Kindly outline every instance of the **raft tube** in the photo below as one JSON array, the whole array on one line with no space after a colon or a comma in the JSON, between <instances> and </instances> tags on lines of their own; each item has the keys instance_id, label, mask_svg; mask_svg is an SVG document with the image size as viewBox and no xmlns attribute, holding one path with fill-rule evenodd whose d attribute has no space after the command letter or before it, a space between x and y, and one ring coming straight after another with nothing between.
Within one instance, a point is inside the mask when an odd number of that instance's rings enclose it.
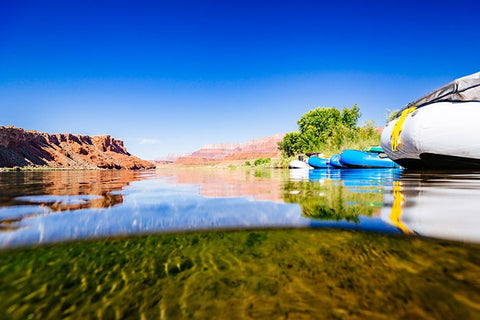
<instances>
[{"instance_id":1,"label":"raft tube","mask_svg":"<svg viewBox=\"0 0 480 320\"><path fill-rule=\"evenodd\" d=\"M332 155L329 160L330 167L331 166L335 168L344 168L344 166L340 161L339 156L337 153L336 155Z\"/></svg>"},{"instance_id":2,"label":"raft tube","mask_svg":"<svg viewBox=\"0 0 480 320\"><path fill-rule=\"evenodd\" d=\"M308 160L308 164L313 167L316 168L330 168L329 159L322 158L315 156L311 156Z\"/></svg>"},{"instance_id":3,"label":"raft tube","mask_svg":"<svg viewBox=\"0 0 480 320\"><path fill-rule=\"evenodd\" d=\"M350 149L343 151L340 155L340 161L345 167L350 168L399 168L400 166L389 158L384 154L380 153L374 153L361 151L357 150Z\"/></svg>"},{"instance_id":4,"label":"raft tube","mask_svg":"<svg viewBox=\"0 0 480 320\"><path fill-rule=\"evenodd\" d=\"M401 118L391 121L384 130L381 137L382 146L388 156L404 167L414 169L480 169L480 127L478 123L480 116L480 102L439 102L419 108Z\"/></svg>"}]
</instances>

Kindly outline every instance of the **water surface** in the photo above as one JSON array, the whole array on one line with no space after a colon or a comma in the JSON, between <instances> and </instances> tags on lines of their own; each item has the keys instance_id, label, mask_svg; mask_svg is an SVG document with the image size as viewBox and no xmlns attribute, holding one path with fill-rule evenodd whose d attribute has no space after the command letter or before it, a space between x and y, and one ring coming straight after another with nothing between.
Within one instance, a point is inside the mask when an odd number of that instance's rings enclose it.
<instances>
[{"instance_id":1,"label":"water surface","mask_svg":"<svg viewBox=\"0 0 480 320\"><path fill-rule=\"evenodd\" d=\"M205 230L300 227L305 228L330 227L413 235L478 243L480 239L480 217L478 206L480 195L480 175L476 173L408 172L397 169L277 170L182 168L167 167L154 171L139 172L127 171L76 171L0 172L0 246L4 248L35 244L128 235Z\"/></svg>"}]
</instances>

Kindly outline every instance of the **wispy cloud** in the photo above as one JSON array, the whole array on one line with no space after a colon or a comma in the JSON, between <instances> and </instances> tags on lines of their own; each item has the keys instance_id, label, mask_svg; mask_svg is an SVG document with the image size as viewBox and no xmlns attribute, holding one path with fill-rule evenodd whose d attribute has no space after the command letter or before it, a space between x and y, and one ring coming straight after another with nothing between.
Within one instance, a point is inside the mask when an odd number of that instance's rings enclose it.
<instances>
[{"instance_id":1,"label":"wispy cloud","mask_svg":"<svg viewBox=\"0 0 480 320\"><path fill-rule=\"evenodd\" d=\"M157 139L153 139L143 138L145 139L141 139L139 143L142 145L146 145L157 144L161 143L161 140Z\"/></svg>"}]
</instances>

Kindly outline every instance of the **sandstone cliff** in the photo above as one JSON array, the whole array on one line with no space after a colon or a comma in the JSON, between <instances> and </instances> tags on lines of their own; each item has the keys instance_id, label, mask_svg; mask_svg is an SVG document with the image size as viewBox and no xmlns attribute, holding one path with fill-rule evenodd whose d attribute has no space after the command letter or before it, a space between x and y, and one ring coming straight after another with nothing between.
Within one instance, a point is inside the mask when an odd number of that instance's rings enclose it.
<instances>
[{"instance_id":1,"label":"sandstone cliff","mask_svg":"<svg viewBox=\"0 0 480 320\"><path fill-rule=\"evenodd\" d=\"M64 168L73 168L92 169L96 168L109 169L143 169L154 168L155 165L149 162L138 158L129 154L124 146L122 141L115 139L108 135L98 136L94 136L67 134L51 134L18 128L11 126L4 127L0 125L0 167L24 167L28 166L39 167Z\"/></svg>"},{"instance_id":2,"label":"sandstone cliff","mask_svg":"<svg viewBox=\"0 0 480 320\"><path fill-rule=\"evenodd\" d=\"M282 141L284 134L278 134L273 136L248 141L244 143L230 143L208 144L204 144L202 148L186 156L178 158L174 163L189 164L210 164L227 163L242 160L247 160L261 158L274 158L279 156L280 152L278 149L278 142Z\"/></svg>"}]
</instances>

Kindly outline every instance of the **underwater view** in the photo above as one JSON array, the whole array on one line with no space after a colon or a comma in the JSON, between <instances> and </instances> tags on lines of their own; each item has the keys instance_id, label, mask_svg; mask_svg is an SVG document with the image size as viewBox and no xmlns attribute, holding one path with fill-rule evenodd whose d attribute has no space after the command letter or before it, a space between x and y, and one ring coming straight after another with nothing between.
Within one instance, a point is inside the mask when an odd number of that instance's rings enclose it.
<instances>
[{"instance_id":1,"label":"underwater view","mask_svg":"<svg viewBox=\"0 0 480 320\"><path fill-rule=\"evenodd\" d=\"M480 218L475 203L480 193L480 175L460 172L438 173L421 173L395 169L328 169L304 170L178 167L151 171L64 171L0 172L0 308L9 319L76 318L117 319L239 318L350 319L372 318L457 319L475 318L480 313L480 232Z\"/></svg>"}]
</instances>

